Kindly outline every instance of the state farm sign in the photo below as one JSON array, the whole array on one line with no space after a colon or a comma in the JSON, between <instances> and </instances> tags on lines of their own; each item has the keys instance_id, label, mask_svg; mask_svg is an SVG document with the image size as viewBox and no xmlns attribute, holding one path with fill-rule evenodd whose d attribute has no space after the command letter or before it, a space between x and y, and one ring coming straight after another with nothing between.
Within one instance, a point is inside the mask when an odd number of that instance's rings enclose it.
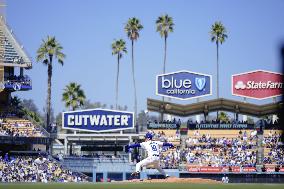
<instances>
[{"instance_id":1,"label":"state farm sign","mask_svg":"<svg viewBox=\"0 0 284 189\"><path fill-rule=\"evenodd\" d=\"M282 81L283 75L283 74L272 72L261 70L257 70L249 72L233 75L232 76L232 94L236 96L240 96L245 97L257 99L264 99L279 96L282 94L283 80Z\"/></svg>"}]
</instances>

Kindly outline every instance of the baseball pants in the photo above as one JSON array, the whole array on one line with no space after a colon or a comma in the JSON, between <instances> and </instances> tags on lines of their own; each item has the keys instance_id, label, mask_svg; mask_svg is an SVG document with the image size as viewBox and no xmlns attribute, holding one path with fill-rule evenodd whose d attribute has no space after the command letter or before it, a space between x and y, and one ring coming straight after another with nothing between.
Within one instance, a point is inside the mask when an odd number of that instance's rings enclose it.
<instances>
[{"instance_id":1,"label":"baseball pants","mask_svg":"<svg viewBox=\"0 0 284 189\"><path fill-rule=\"evenodd\" d=\"M153 157L148 157L136 164L136 172L140 172L142 167L149 165L153 165L155 169L157 169L162 175L166 176L166 175L165 171L161 168L160 164L160 160L159 157L151 156Z\"/></svg>"}]
</instances>

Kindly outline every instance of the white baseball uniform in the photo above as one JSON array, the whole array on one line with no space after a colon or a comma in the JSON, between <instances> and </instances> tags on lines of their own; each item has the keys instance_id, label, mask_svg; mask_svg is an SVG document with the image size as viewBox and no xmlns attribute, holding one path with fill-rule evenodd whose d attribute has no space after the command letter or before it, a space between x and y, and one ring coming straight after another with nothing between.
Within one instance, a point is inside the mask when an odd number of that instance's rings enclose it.
<instances>
[{"instance_id":1,"label":"white baseball uniform","mask_svg":"<svg viewBox=\"0 0 284 189\"><path fill-rule=\"evenodd\" d=\"M148 157L136 164L136 172L140 172L141 168L142 167L148 165L153 165L162 175L166 176L166 174L164 170L160 167L160 155L161 147L163 146L163 142L157 141L146 141L148 142L144 142L140 143L141 148L142 148L147 151L147 153Z\"/></svg>"}]
</instances>

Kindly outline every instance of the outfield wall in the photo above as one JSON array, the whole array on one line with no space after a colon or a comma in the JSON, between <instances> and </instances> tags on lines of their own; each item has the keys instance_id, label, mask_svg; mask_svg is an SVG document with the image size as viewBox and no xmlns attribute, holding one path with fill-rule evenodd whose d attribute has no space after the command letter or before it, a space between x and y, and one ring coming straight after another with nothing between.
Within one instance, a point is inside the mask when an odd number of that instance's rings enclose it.
<instances>
[{"instance_id":1,"label":"outfield wall","mask_svg":"<svg viewBox=\"0 0 284 189\"><path fill-rule=\"evenodd\" d=\"M180 172L180 178L196 178L211 179L221 181L222 177L225 175L229 178L229 182L232 183L284 183L284 173L275 173L277 172L269 173L229 173L231 172L223 173L196 173Z\"/></svg>"}]
</instances>

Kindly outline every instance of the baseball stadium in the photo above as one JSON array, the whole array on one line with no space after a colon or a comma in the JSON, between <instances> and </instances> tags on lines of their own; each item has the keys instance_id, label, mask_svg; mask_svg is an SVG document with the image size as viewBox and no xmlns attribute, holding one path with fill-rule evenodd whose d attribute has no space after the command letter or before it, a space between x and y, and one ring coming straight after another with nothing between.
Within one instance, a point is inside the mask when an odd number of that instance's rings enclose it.
<instances>
[{"instance_id":1,"label":"baseball stadium","mask_svg":"<svg viewBox=\"0 0 284 189\"><path fill-rule=\"evenodd\" d=\"M6 189L29 188L63 189L114 188L144 189L167 188L215 189L230 188L283 188L284 184L283 82L284 58L284 2L279 0L251 2L242 0L237 2L221 0L211 1L175 1L159 0L131 1L93 0L72 1L0 0L0 188Z\"/></svg>"}]
</instances>

